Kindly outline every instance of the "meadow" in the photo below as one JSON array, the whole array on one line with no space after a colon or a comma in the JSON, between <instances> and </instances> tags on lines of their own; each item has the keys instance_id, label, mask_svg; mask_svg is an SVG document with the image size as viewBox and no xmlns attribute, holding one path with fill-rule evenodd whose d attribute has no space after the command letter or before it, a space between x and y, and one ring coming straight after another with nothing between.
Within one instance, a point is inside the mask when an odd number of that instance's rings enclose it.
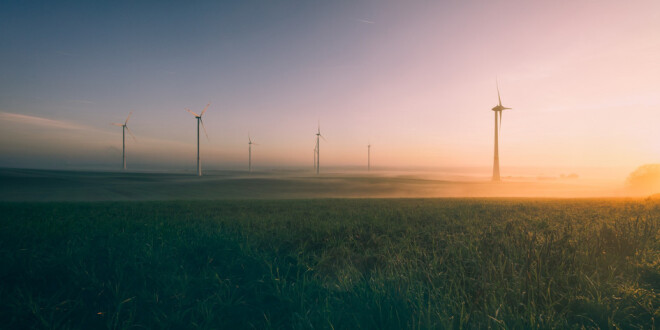
<instances>
[{"instance_id":1,"label":"meadow","mask_svg":"<svg viewBox=\"0 0 660 330\"><path fill-rule=\"evenodd\" d=\"M297 199L291 200L141 201L81 202L0 202L0 325L9 328L225 328L364 329L589 328L654 329L660 324L660 200L643 199Z\"/></svg>"}]
</instances>

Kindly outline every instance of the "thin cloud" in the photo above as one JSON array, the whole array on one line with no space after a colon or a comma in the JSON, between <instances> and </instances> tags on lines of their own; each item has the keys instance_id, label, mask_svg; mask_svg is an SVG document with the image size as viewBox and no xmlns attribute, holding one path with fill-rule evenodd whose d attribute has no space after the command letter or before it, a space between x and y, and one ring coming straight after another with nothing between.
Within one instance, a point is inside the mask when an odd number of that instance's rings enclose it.
<instances>
[{"instance_id":1,"label":"thin cloud","mask_svg":"<svg viewBox=\"0 0 660 330\"><path fill-rule=\"evenodd\" d=\"M68 102L75 103L84 104L88 104L90 105L97 104L93 101L86 100L80 99L75 99L73 100L68 100Z\"/></svg>"},{"instance_id":2,"label":"thin cloud","mask_svg":"<svg viewBox=\"0 0 660 330\"><path fill-rule=\"evenodd\" d=\"M72 53L64 51L55 51L55 54L65 56L77 56L77 54Z\"/></svg>"},{"instance_id":3,"label":"thin cloud","mask_svg":"<svg viewBox=\"0 0 660 330\"><path fill-rule=\"evenodd\" d=\"M362 19L357 19L355 20L362 23L371 24L375 24L375 22L373 21Z\"/></svg>"},{"instance_id":4,"label":"thin cloud","mask_svg":"<svg viewBox=\"0 0 660 330\"><path fill-rule=\"evenodd\" d=\"M84 126L78 124L65 121L57 120L34 116L19 114L4 112L0 112L0 121L24 124L62 129L75 130L87 130L92 128Z\"/></svg>"}]
</instances>

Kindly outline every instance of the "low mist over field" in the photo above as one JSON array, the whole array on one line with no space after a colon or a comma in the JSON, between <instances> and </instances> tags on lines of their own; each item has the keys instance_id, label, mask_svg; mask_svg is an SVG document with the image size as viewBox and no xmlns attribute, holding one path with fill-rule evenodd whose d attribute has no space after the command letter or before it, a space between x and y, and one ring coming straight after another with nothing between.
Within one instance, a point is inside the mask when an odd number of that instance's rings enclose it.
<instances>
[{"instance_id":1,"label":"low mist over field","mask_svg":"<svg viewBox=\"0 0 660 330\"><path fill-rule=\"evenodd\" d=\"M0 174L0 201L84 201L129 200L257 199L342 198L457 197L611 197L644 196L655 190L648 188L642 191L629 189L624 184L606 180L584 179L567 175L556 177L530 176L509 177L503 182L489 182L486 177L467 176L463 174L443 174L408 171L377 172L373 173L347 171L316 176L309 171L294 170L246 173L238 171L209 171L200 178L189 172L135 173L84 171L27 170L22 169L1 169Z\"/></svg>"}]
</instances>

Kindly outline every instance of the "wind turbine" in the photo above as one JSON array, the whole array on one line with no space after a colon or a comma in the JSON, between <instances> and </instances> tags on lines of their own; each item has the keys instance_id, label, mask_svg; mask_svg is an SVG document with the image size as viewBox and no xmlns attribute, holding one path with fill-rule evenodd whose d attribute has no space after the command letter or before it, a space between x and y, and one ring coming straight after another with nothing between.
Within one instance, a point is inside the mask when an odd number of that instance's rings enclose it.
<instances>
[{"instance_id":1,"label":"wind turbine","mask_svg":"<svg viewBox=\"0 0 660 330\"><path fill-rule=\"evenodd\" d=\"M199 131L200 123L204 131L208 141L209 140L207 132L203 123L202 117L207 109L208 109L211 103L208 103L206 106L199 115L187 108L185 108L185 110L195 116L197 120L197 170L198 176L202 176L200 158L200 144L199 137L200 129Z\"/></svg>"},{"instance_id":2,"label":"wind turbine","mask_svg":"<svg viewBox=\"0 0 660 330\"><path fill-rule=\"evenodd\" d=\"M369 143L367 147L368 147L368 171L370 171L370 152L371 144Z\"/></svg>"},{"instance_id":3,"label":"wind turbine","mask_svg":"<svg viewBox=\"0 0 660 330\"><path fill-rule=\"evenodd\" d=\"M316 173L319 174L320 168L320 139L318 138L323 138L324 141L326 141L324 137L321 135L320 130L320 123L319 121L318 128L316 135Z\"/></svg>"},{"instance_id":4,"label":"wind turbine","mask_svg":"<svg viewBox=\"0 0 660 330\"><path fill-rule=\"evenodd\" d=\"M249 172L251 172L251 149L252 145L258 145L260 144L253 143L251 140L250 134L248 132L248 137L249 143L248 141L249 149L249 163L248 161Z\"/></svg>"},{"instance_id":5,"label":"wind turbine","mask_svg":"<svg viewBox=\"0 0 660 330\"><path fill-rule=\"evenodd\" d=\"M122 152L123 166L123 170L126 170L125 146L125 132L128 131L128 132L134 140L135 141L136 140L134 136L130 130L127 126L127 123L130 118L132 114L132 110L128 116L124 124L115 123L111 123L111 125L122 127Z\"/></svg>"},{"instance_id":6,"label":"wind turbine","mask_svg":"<svg viewBox=\"0 0 660 330\"><path fill-rule=\"evenodd\" d=\"M493 172L492 181L500 181L499 157L498 144L499 131L501 130L502 112L503 110L512 109L507 107L502 106L502 104L499 89L499 85L496 79L497 90L498 92L498 98L499 104L492 108L494 112L495 117L494 144L494 155ZM498 112L499 114L499 130L498 127Z\"/></svg>"}]
</instances>

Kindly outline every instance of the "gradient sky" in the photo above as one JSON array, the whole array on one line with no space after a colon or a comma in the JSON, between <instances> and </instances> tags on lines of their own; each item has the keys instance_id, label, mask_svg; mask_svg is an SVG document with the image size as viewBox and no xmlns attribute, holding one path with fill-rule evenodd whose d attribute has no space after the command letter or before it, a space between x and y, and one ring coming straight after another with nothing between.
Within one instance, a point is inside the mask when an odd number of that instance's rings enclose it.
<instances>
[{"instance_id":1,"label":"gradient sky","mask_svg":"<svg viewBox=\"0 0 660 330\"><path fill-rule=\"evenodd\" d=\"M255 167L311 166L317 120L327 141L321 144L321 161L329 166L366 165L366 144L372 142L372 164L379 166L414 167L490 167L493 153L493 107L498 100L494 80L498 77L504 105L514 108L504 113L500 143L502 175L510 175L514 167L618 167L632 170L639 165L660 161L660 1L461 1L181 1L2 1L0 12L0 166L50 168L119 167L121 163L121 128L109 124L123 121L131 110L135 111L129 125L138 141L127 141L128 168L195 169L195 119L182 109L200 110L209 102L213 102L204 119L211 141L201 140L204 168L234 168L247 165L247 132L261 145L252 150Z\"/></svg>"}]
</instances>

